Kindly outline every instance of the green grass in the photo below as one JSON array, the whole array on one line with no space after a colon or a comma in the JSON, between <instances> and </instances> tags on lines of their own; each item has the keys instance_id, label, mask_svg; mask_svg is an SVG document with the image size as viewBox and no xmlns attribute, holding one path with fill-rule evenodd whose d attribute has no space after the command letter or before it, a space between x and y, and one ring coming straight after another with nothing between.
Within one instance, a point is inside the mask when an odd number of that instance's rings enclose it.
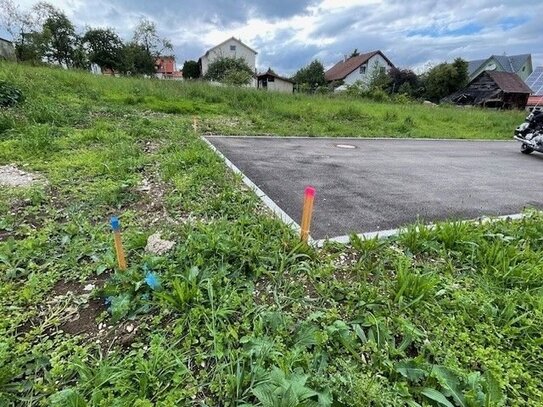
<instances>
[{"instance_id":1,"label":"green grass","mask_svg":"<svg viewBox=\"0 0 543 407\"><path fill-rule=\"evenodd\" d=\"M272 217L191 128L195 114L209 130L248 134L265 132L323 135L408 135L393 126L411 127L411 136L477 136L504 139L523 114L373 103L336 98L274 95L245 90L135 79L103 78L81 73L2 64L0 75L22 89L27 99L21 106L0 111L0 165L13 163L46 176L50 184L26 189L0 189L0 406L177 406L181 405L330 406L537 406L543 403L543 369L541 365L543 318L543 214L531 211L524 220L479 224L449 222L430 230L419 224L408 228L398 237L383 241L353 239L351 245L330 244L319 250L301 245L288 227ZM120 214L130 270L117 272L108 219L113 214ZM152 256L143 251L148 236L157 231L177 244L166 256ZM64 331L79 312L84 318L88 304L101 304L108 301L79 334ZM158 274L162 287L153 291L143 280L148 269ZM106 282L87 297L81 287L98 279ZM151 196L139 188L143 179L151 180ZM111 328L98 332L99 322ZM72 294L60 284L70 282Z\"/></svg>"}]
</instances>

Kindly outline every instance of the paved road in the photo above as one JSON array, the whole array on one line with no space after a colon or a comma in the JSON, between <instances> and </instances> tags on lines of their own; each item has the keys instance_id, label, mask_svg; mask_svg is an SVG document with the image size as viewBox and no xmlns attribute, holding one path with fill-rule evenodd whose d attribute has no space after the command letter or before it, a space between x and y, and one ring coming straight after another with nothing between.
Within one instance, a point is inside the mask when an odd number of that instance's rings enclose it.
<instances>
[{"instance_id":1,"label":"paved road","mask_svg":"<svg viewBox=\"0 0 543 407\"><path fill-rule=\"evenodd\" d=\"M429 222L447 219L469 219L481 216L514 214L529 206L543 208L543 154L522 155L519 151L519 142L506 142L375 139L229 137L206 137L209 141L242 171L288 214L299 223L301 212L303 190L306 185L313 185L317 191L311 236L316 239L336 237L354 232L361 233L396 228L420 219ZM349 145L356 148L338 148L339 143Z\"/></svg>"}]
</instances>

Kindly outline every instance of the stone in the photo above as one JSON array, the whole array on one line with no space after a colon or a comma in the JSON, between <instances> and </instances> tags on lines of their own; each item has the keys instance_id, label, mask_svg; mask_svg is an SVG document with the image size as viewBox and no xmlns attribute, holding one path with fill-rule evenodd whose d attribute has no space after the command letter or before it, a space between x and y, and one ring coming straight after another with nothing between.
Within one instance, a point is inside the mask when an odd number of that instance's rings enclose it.
<instances>
[{"instance_id":1,"label":"stone","mask_svg":"<svg viewBox=\"0 0 543 407\"><path fill-rule=\"evenodd\" d=\"M174 241L165 240L161 239L161 235L159 231L149 237L145 249L147 252L158 255L162 255L168 252L174 247L175 243Z\"/></svg>"}]
</instances>

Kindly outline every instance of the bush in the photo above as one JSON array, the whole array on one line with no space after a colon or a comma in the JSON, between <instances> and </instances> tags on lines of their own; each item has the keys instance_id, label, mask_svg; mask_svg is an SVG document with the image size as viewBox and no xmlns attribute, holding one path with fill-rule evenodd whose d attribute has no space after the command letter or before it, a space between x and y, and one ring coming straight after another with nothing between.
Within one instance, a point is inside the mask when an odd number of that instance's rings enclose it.
<instances>
[{"instance_id":1,"label":"bush","mask_svg":"<svg viewBox=\"0 0 543 407\"><path fill-rule=\"evenodd\" d=\"M216 60L209 65L208 70L203 79L221 82L233 85L245 85L250 83L253 73L251 69L243 58L232 58L224 57Z\"/></svg>"},{"instance_id":2,"label":"bush","mask_svg":"<svg viewBox=\"0 0 543 407\"><path fill-rule=\"evenodd\" d=\"M6 81L0 81L0 107L11 107L23 101L24 97L22 91Z\"/></svg>"}]
</instances>

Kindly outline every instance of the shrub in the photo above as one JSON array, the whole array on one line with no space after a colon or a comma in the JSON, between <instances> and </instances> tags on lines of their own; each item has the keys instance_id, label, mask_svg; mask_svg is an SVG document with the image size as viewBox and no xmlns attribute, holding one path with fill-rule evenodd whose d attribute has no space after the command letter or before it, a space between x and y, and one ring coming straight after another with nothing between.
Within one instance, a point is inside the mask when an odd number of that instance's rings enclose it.
<instances>
[{"instance_id":1,"label":"shrub","mask_svg":"<svg viewBox=\"0 0 543 407\"><path fill-rule=\"evenodd\" d=\"M0 107L11 107L23 101L24 97L22 91L8 82L6 81L0 81Z\"/></svg>"}]
</instances>

